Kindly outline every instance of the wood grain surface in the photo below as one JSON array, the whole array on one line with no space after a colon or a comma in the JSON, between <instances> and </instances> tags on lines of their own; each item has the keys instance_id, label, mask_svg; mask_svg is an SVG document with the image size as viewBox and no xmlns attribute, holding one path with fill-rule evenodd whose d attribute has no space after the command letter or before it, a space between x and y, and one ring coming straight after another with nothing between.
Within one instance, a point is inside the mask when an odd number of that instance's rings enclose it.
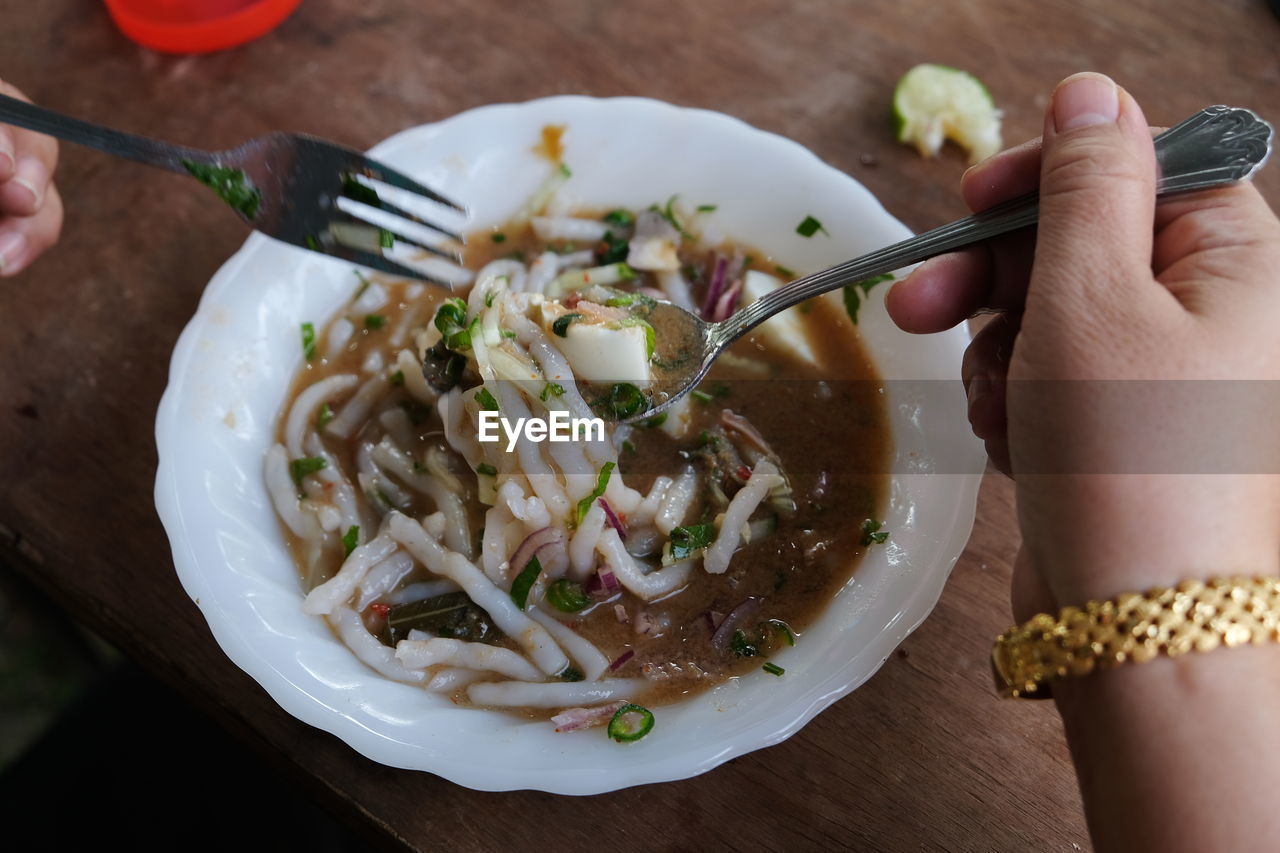
<instances>
[{"instance_id":1,"label":"wood grain surface","mask_svg":"<svg viewBox=\"0 0 1280 853\"><path fill-rule=\"evenodd\" d=\"M286 714L225 658L177 582L151 497L156 461L152 428L173 345L209 278L246 236L242 226L194 182L65 146L57 178L68 207L63 243L28 272L0 286L0 559L19 567L72 612L239 735L367 837L393 849L686 849L1075 850L1089 847L1075 781L1055 711L1047 704L999 702L992 693L987 657L991 637L1010 622L1006 591L1017 542L1010 483L992 475L984 486L973 536L933 614L871 681L782 745L745 756L698 778L580 800L532 792L479 794L429 775L383 768ZM407 126L433 121L474 106L562 93L645 96L718 110L794 139L861 181L913 229L929 228L964 212L956 190L964 159L954 149L927 163L892 140L887 115L893 83L922 60L952 64L978 72L1005 111L1008 143L1038 134L1049 88L1076 69L1107 71L1135 94L1153 123L1171 123L1212 102L1245 105L1280 120L1280 24L1263 0L902 0L879 2L720 0L681 3L465 0L307 0L277 32L249 46L200 58L159 57L127 42L92 0L0 0L0 74L49 107L179 142L219 148L274 128L311 132L363 148ZM1280 199L1280 169L1273 165L1258 181L1273 204Z\"/></svg>"}]
</instances>

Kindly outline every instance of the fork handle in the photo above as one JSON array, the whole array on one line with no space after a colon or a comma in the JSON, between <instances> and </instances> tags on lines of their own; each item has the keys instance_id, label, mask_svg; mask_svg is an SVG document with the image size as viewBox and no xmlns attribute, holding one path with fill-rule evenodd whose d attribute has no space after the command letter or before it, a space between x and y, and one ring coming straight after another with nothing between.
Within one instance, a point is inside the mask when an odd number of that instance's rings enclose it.
<instances>
[{"instance_id":1,"label":"fork handle","mask_svg":"<svg viewBox=\"0 0 1280 853\"><path fill-rule=\"evenodd\" d=\"M1038 219L1038 193L1033 192L820 272L802 278L769 293L715 326L714 335L720 343L729 343L778 312L822 293L879 275L1036 223ZM1176 193L1219 186L1251 177L1265 162L1270 151L1272 127L1248 109L1211 106L1156 137L1154 143L1160 177L1157 186L1157 198Z\"/></svg>"},{"instance_id":2,"label":"fork handle","mask_svg":"<svg viewBox=\"0 0 1280 853\"><path fill-rule=\"evenodd\" d=\"M10 124L146 164L185 174L190 174L182 164L183 160L212 164L216 162L212 153L203 150L174 145L90 123L5 95L0 95L0 123Z\"/></svg>"}]
</instances>

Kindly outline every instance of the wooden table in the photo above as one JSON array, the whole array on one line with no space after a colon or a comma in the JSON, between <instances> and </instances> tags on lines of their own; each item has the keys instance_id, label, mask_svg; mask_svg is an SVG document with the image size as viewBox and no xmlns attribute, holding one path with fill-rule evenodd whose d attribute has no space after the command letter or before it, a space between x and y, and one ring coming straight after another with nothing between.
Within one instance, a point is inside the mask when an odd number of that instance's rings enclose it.
<instances>
[{"instance_id":1,"label":"wooden table","mask_svg":"<svg viewBox=\"0 0 1280 853\"><path fill-rule=\"evenodd\" d=\"M329 735L293 720L224 657L176 580L151 497L156 458L151 428L173 345L208 279L245 237L244 229L195 183L67 147L57 176L69 210L62 246L17 280L0 283L0 560L17 566L81 619L235 732L365 834L392 846L461 850L575 846L813 850L830 848L1072 850L1089 846L1071 765L1052 706L999 702L989 686L988 641L1010 621L1006 594L1017 538L1009 483L993 475L983 489L974 535L934 613L872 680L782 745L746 756L699 778L579 800L538 793L480 794L433 777L374 765ZM1005 111L1007 141L1037 135L1048 88L1067 73L1091 67L1112 74L1137 96L1153 122L1170 123L1211 102L1241 103L1280 119L1280 24L1261 0L1039 0L897 0L893 2L702 0L683 4L474 0L308 0L276 33L250 46L202 58L162 58L129 44L89 0L0 0L0 73L50 107L174 140L218 148L277 127L309 132L365 147L404 127L439 119L477 105L564 93L642 95L725 112L793 138L864 183L909 227L928 228L963 212L955 187L964 165L956 150L928 163L891 139L887 115L894 80L918 61L943 62L979 72ZM1273 202L1280 200L1280 168L1273 166L1258 181Z\"/></svg>"}]
</instances>

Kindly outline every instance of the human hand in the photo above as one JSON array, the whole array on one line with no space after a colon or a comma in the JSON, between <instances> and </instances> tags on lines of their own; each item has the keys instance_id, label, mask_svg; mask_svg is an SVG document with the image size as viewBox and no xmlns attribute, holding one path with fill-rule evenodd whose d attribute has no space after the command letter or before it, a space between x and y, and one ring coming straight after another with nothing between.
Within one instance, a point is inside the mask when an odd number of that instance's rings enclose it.
<instances>
[{"instance_id":1,"label":"human hand","mask_svg":"<svg viewBox=\"0 0 1280 853\"><path fill-rule=\"evenodd\" d=\"M955 326L983 308L1001 313L976 335L962 363L971 423L996 465L1016 478L1018 511L1024 542L1014 572L1014 603L1017 616L1194 577L1235 573L1280 574L1280 478L1271 474L1280 455L1280 432L1269 418L1252 419L1230 409L1241 382L1185 383L1152 380L1280 380L1280 223L1250 183L1190 194L1154 206L1155 165L1150 128L1133 97L1099 74L1068 77L1053 94L1042 139L1002 153L968 171L961 185L966 202L975 212L1038 187L1041 195L1039 227L932 260L895 285L886 298L890 315L906 331L929 333ZM1256 459L1255 472L1205 460L1214 442L1229 442L1233 461ZM1167 443L1177 467L1134 465Z\"/></svg>"},{"instance_id":2,"label":"human hand","mask_svg":"<svg viewBox=\"0 0 1280 853\"><path fill-rule=\"evenodd\" d=\"M58 156L58 143L51 137L0 123L0 277L13 276L29 266L39 255L57 242L63 221L63 204L52 179ZM0 81L0 93L28 100L16 87Z\"/></svg>"}]
</instances>

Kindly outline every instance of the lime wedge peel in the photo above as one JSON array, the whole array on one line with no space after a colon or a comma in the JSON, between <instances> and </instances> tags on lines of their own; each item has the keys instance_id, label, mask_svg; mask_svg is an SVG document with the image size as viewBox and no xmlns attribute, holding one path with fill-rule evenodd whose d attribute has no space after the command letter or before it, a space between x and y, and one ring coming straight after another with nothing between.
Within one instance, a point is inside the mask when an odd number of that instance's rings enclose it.
<instances>
[{"instance_id":1,"label":"lime wedge peel","mask_svg":"<svg viewBox=\"0 0 1280 853\"><path fill-rule=\"evenodd\" d=\"M947 138L969 152L971 164L1001 151L1001 111L997 109L989 91L975 76L963 70L936 64L920 64L908 71L897 84L893 98L893 110L898 140L914 146L924 158L935 156Z\"/></svg>"}]
</instances>

